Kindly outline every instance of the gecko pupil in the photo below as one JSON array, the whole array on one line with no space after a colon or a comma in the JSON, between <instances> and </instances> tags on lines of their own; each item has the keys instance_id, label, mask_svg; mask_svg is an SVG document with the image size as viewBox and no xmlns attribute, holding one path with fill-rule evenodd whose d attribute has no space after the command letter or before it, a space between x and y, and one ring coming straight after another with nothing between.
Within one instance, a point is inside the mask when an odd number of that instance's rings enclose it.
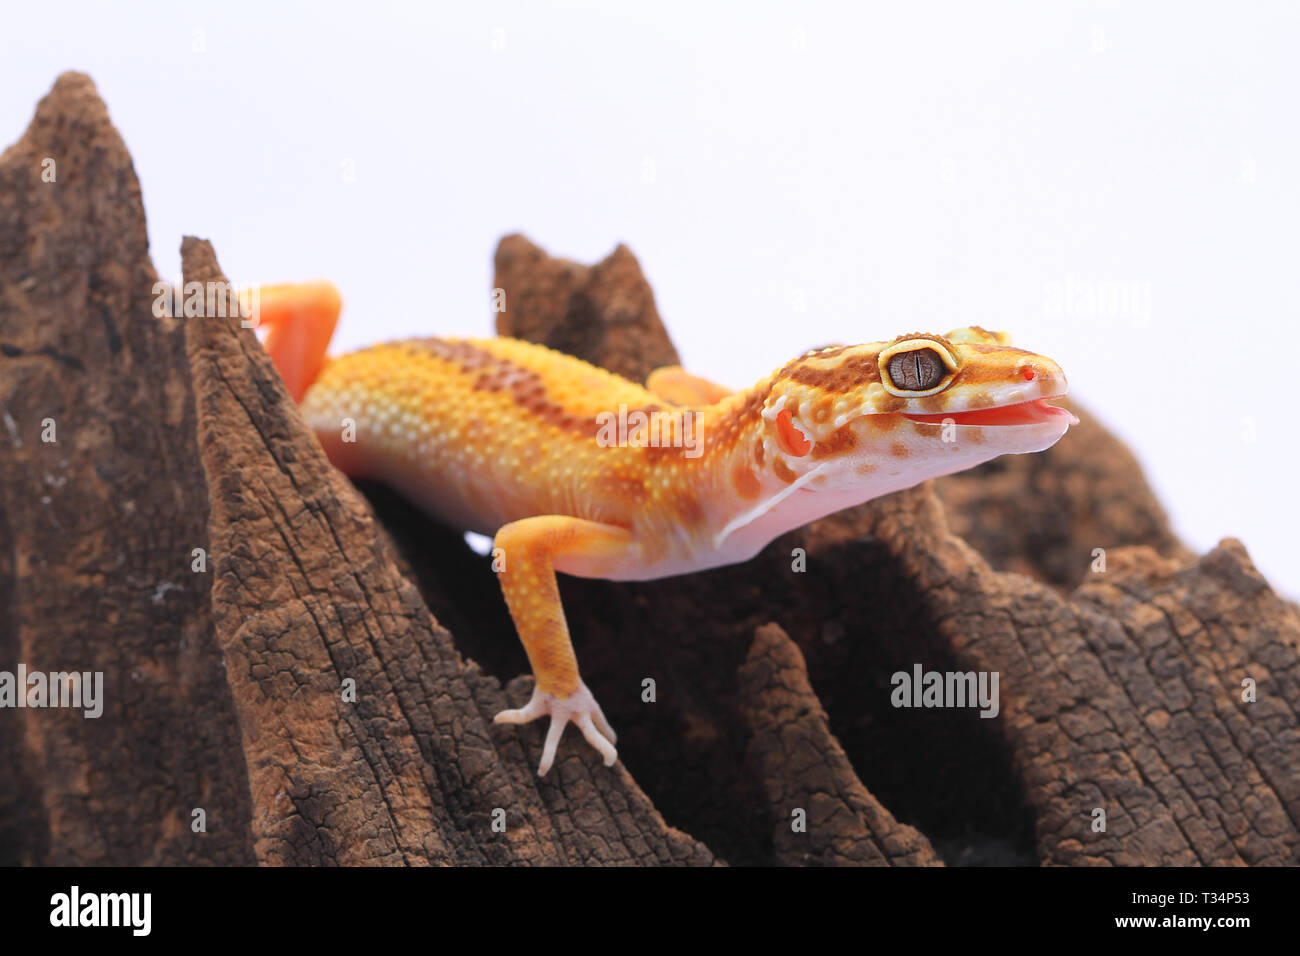
<instances>
[{"instance_id":1,"label":"gecko pupil","mask_svg":"<svg viewBox=\"0 0 1300 956\"><path fill-rule=\"evenodd\" d=\"M932 349L918 349L913 351L896 354L889 359L888 370L890 380L896 388L903 390L925 391L937 387L947 374L947 368L940 356Z\"/></svg>"}]
</instances>

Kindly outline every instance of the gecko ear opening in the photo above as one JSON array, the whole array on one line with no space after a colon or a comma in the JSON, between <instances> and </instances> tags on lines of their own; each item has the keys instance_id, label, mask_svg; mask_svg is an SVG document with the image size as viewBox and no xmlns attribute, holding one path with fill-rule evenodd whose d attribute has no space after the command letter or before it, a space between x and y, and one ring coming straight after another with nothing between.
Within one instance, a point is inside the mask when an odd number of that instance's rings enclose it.
<instances>
[{"instance_id":1,"label":"gecko ear opening","mask_svg":"<svg viewBox=\"0 0 1300 956\"><path fill-rule=\"evenodd\" d=\"M779 447L787 454L796 457L804 457L811 452L813 445L812 441L794 424L792 412L788 409L782 409L776 417L776 429Z\"/></svg>"}]
</instances>

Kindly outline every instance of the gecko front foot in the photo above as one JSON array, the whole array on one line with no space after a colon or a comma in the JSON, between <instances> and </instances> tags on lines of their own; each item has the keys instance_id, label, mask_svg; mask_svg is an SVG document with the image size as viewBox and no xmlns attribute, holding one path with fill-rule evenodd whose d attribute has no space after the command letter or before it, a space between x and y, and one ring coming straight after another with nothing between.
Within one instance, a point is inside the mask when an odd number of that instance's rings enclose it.
<instances>
[{"instance_id":1,"label":"gecko front foot","mask_svg":"<svg viewBox=\"0 0 1300 956\"><path fill-rule=\"evenodd\" d=\"M494 723L525 724L547 713L551 716L538 773L542 777L549 771L566 724L572 722L580 729L588 742L601 753L605 766L612 766L617 758L616 743L617 737L588 688L580 680L578 691L565 698L536 689L527 705L520 709L505 710L495 716Z\"/></svg>"}]
</instances>

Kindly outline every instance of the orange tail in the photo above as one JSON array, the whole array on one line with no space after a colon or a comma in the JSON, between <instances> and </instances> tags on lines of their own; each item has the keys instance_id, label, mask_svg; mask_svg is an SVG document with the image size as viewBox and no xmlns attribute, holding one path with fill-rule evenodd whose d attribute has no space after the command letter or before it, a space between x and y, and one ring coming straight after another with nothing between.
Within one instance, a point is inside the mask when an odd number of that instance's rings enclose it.
<instances>
[{"instance_id":1,"label":"orange tail","mask_svg":"<svg viewBox=\"0 0 1300 956\"><path fill-rule=\"evenodd\" d=\"M295 402L300 402L307 390L319 376L327 361L326 352L336 326L341 308L341 297L332 283L317 281L308 283L264 286L257 288L252 300L255 325L268 329L263 345Z\"/></svg>"}]
</instances>

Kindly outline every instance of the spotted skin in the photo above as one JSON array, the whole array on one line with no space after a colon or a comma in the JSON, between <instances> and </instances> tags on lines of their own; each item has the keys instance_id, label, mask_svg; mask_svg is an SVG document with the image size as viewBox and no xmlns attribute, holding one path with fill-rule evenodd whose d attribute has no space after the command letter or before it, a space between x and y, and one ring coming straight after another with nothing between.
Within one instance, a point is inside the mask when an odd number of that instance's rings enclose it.
<instances>
[{"instance_id":1,"label":"spotted skin","mask_svg":"<svg viewBox=\"0 0 1300 956\"><path fill-rule=\"evenodd\" d=\"M1065 377L1052 359L1011 347L1007 335L972 327L943 335L915 334L865 345L827 347L801 355L748 389L732 392L676 368L659 370L642 386L567 355L514 339L416 339L379 345L327 360L323 350L337 318L337 302L314 284L296 301L292 286L275 287L274 321L311 330L272 329L267 348L331 461L348 474L387 482L437 518L460 529L494 535L494 566L535 677L535 694L525 707L497 715L504 724L551 716L539 772L550 769L564 726L573 722L610 765L616 757L614 734L578 672L554 572L619 580L653 579L748 560L777 535L832 512L998 456L1043 450L1062 436L1074 418L1043 400L1066 394ZM887 359L901 352L906 360L895 364L915 385L918 372L945 380L928 394L913 394L890 378Z\"/></svg>"}]
</instances>

